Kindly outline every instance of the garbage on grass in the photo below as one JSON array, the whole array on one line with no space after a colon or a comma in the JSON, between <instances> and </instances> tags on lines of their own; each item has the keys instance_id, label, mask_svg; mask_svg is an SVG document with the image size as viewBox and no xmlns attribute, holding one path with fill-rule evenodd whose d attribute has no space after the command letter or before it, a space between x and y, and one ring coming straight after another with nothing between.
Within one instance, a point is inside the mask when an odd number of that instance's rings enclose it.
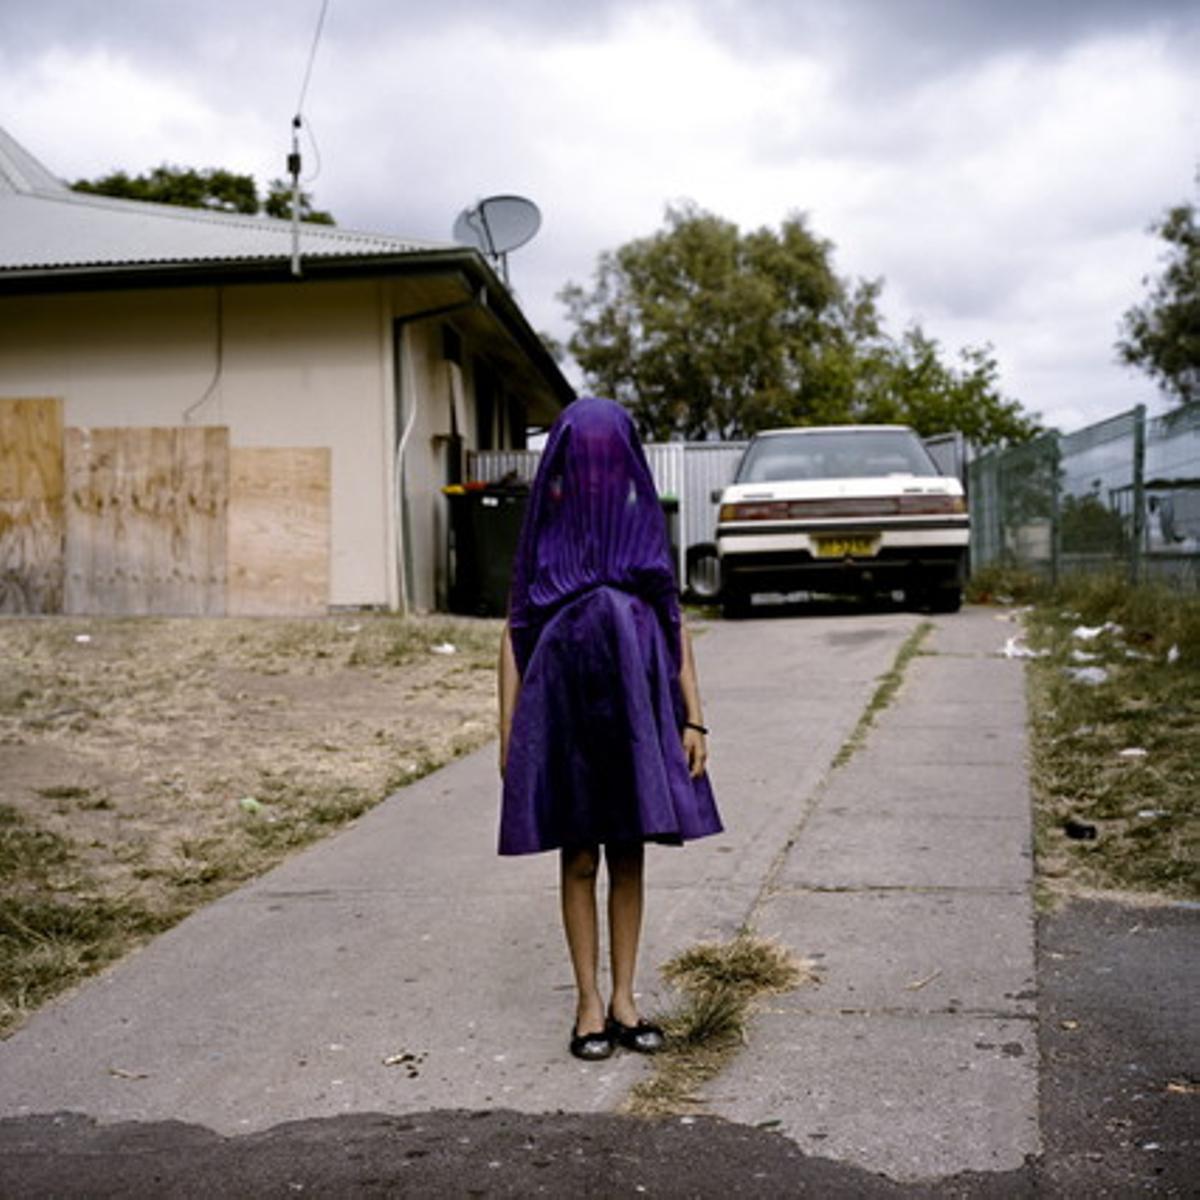
<instances>
[{"instance_id":1,"label":"garbage on grass","mask_svg":"<svg viewBox=\"0 0 1200 1200\"><path fill-rule=\"evenodd\" d=\"M1067 817L1062 824L1067 837L1073 840L1096 840L1098 833L1097 825L1087 822L1081 821L1073 817Z\"/></svg>"},{"instance_id":2,"label":"garbage on grass","mask_svg":"<svg viewBox=\"0 0 1200 1200\"><path fill-rule=\"evenodd\" d=\"M444 655L452 655L458 652L456 646L448 642L444 642L430 646L430 652L435 654Z\"/></svg>"},{"instance_id":3,"label":"garbage on grass","mask_svg":"<svg viewBox=\"0 0 1200 1200\"><path fill-rule=\"evenodd\" d=\"M1078 639L1087 641L1096 639L1103 633L1109 633L1119 637L1123 632L1123 627L1115 622L1110 621L1096 627L1078 626L1073 629L1072 635Z\"/></svg>"},{"instance_id":4,"label":"garbage on grass","mask_svg":"<svg viewBox=\"0 0 1200 1200\"><path fill-rule=\"evenodd\" d=\"M1063 669L1063 674L1074 681L1089 686L1098 686L1108 681L1109 673L1104 667L1089 666L1076 668L1068 667Z\"/></svg>"},{"instance_id":5,"label":"garbage on grass","mask_svg":"<svg viewBox=\"0 0 1200 1200\"><path fill-rule=\"evenodd\" d=\"M1180 659L1180 652L1177 644L1173 644L1169 649L1166 656L1166 663L1173 665Z\"/></svg>"},{"instance_id":6,"label":"garbage on grass","mask_svg":"<svg viewBox=\"0 0 1200 1200\"><path fill-rule=\"evenodd\" d=\"M74 639L77 644L89 644L92 640L91 636L87 634L77 634Z\"/></svg>"},{"instance_id":7,"label":"garbage on grass","mask_svg":"<svg viewBox=\"0 0 1200 1200\"><path fill-rule=\"evenodd\" d=\"M1045 657L1049 651L1041 650L1033 650L1024 643L1019 636L1008 637L1001 652L1002 656L1009 659L1021 659Z\"/></svg>"},{"instance_id":8,"label":"garbage on grass","mask_svg":"<svg viewBox=\"0 0 1200 1200\"><path fill-rule=\"evenodd\" d=\"M263 808L262 803L252 796L244 796L238 802L239 806L244 812L252 814L257 814L261 812Z\"/></svg>"},{"instance_id":9,"label":"garbage on grass","mask_svg":"<svg viewBox=\"0 0 1200 1200\"><path fill-rule=\"evenodd\" d=\"M1128 747L1118 751L1118 757L1126 759L1139 759L1147 757L1148 752L1145 748L1137 747Z\"/></svg>"},{"instance_id":10,"label":"garbage on grass","mask_svg":"<svg viewBox=\"0 0 1200 1200\"><path fill-rule=\"evenodd\" d=\"M1170 814L1167 810L1155 809L1142 809L1137 811L1137 817L1141 819L1156 819L1169 816Z\"/></svg>"},{"instance_id":11,"label":"garbage on grass","mask_svg":"<svg viewBox=\"0 0 1200 1200\"><path fill-rule=\"evenodd\" d=\"M1084 663L1094 662L1098 659L1099 655L1076 648L1071 651L1071 657L1073 661Z\"/></svg>"}]
</instances>

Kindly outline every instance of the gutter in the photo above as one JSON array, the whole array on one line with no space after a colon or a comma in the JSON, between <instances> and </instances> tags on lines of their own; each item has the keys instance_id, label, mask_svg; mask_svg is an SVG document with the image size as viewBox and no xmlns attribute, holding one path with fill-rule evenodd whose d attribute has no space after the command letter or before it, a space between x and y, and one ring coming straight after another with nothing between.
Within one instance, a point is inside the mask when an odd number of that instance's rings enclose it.
<instances>
[{"instance_id":1,"label":"gutter","mask_svg":"<svg viewBox=\"0 0 1200 1200\"><path fill-rule=\"evenodd\" d=\"M305 276L299 281L291 274L290 259L278 256L217 260L83 265L0 270L0 295L125 290L153 288L213 286L233 284L287 284L295 286L326 280L415 275L456 275L466 280L470 291L484 301L479 305L492 313L546 381L561 407L575 399L577 394L501 280L478 251L466 246L446 249L345 256L304 256Z\"/></svg>"}]
</instances>

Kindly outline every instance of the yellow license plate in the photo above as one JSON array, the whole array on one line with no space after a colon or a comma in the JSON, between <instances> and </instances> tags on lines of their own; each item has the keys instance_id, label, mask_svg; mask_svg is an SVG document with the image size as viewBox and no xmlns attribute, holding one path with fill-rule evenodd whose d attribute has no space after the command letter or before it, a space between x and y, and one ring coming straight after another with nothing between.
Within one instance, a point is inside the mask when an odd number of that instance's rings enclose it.
<instances>
[{"instance_id":1,"label":"yellow license plate","mask_svg":"<svg viewBox=\"0 0 1200 1200\"><path fill-rule=\"evenodd\" d=\"M823 558L872 557L876 554L877 539L870 537L819 537L814 539L816 557Z\"/></svg>"}]
</instances>

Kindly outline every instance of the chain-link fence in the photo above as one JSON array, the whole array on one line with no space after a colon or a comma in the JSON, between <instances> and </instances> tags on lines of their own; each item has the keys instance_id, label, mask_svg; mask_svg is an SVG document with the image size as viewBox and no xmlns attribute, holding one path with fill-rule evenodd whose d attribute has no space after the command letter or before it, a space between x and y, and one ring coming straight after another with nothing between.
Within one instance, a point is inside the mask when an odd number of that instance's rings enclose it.
<instances>
[{"instance_id":1,"label":"chain-link fence","mask_svg":"<svg viewBox=\"0 0 1200 1200\"><path fill-rule=\"evenodd\" d=\"M972 566L999 564L1034 571L1056 581L1063 574L1121 570L1132 580L1165 580L1185 587L1200 588L1200 403L1148 419L1143 406L1068 435L1048 434L1028 444L984 455L970 463L969 486L972 520Z\"/></svg>"}]
</instances>

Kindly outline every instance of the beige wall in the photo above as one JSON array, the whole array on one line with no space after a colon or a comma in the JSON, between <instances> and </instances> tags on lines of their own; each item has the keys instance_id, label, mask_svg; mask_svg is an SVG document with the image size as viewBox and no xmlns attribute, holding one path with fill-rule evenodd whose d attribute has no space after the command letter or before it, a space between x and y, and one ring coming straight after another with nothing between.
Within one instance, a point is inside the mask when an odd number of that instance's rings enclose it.
<instances>
[{"instance_id":1,"label":"beige wall","mask_svg":"<svg viewBox=\"0 0 1200 1200\"><path fill-rule=\"evenodd\" d=\"M405 454L406 539L412 569L407 591L414 608L429 611L445 601L446 502L444 497L452 396L459 394L458 422L466 450L475 448L473 369L479 354L509 354L478 307L420 320L419 313L466 297L463 287L414 277L404 279L257 285L0 297L0 396L62 396L67 426L225 425L236 447L329 447L332 461L330 604L399 607L399 532L395 514L394 451L398 438L393 342L393 315L404 315L405 368L400 382L405 415L415 399L416 416ZM449 323L462 336L462 371L444 360L442 330ZM528 388L525 374L494 358L493 367L501 387Z\"/></svg>"},{"instance_id":2,"label":"beige wall","mask_svg":"<svg viewBox=\"0 0 1200 1200\"><path fill-rule=\"evenodd\" d=\"M0 298L0 395L62 395L65 423L72 426L171 425L185 424L228 425L235 446L328 446L332 453L332 549L330 603L338 606L396 603L390 480L392 395L390 313L384 285L368 281L308 284L186 289ZM224 310L218 339L218 303Z\"/></svg>"}]
</instances>

